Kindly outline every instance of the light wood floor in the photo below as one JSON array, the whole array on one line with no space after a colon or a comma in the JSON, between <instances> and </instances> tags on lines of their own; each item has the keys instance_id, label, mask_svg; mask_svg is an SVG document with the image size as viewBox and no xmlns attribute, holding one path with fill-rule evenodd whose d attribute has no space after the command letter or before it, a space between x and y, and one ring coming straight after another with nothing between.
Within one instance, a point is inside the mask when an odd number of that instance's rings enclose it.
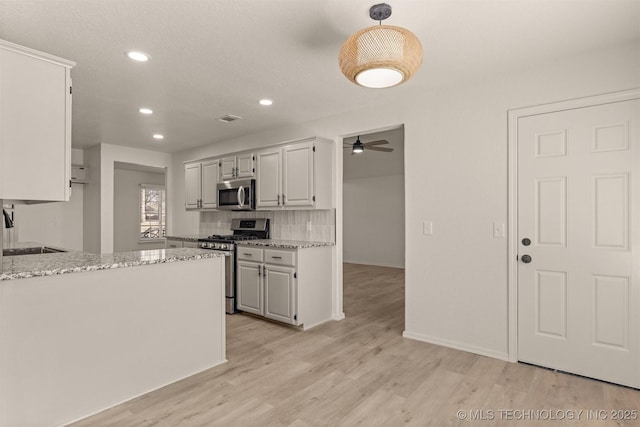
<instances>
[{"instance_id":1,"label":"light wood floor","mask_svg":"<svg viewBox=\"0 0 640 427\"><path fill-rule=\"evenodd\" d=\"M404 323L404 271L400 269L344 264L344 307L346 320L331 322L305 332L243 315L227 316L227 363L128 402L77 423L73 426L323 426L397 426L404 425L427 426L592 426L605 427L617 425L640 426L640 421L616 422L610 410L640 410L640 391L522 364L514 364L447 348L402 338ZM483 417L484 421L457 418L457 410L464 410L468 417ZM517 410L532 410L523 421L524 413ZM544 420L528 421L536 415ZM559 417L580 419L558 421Z\"/></svg>"}]
</instances>

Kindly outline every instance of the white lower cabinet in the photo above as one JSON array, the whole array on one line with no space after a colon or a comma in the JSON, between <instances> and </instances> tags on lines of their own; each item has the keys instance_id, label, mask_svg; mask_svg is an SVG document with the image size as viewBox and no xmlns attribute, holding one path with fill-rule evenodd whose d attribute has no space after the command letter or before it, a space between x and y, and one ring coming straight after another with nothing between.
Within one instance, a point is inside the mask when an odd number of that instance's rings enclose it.
<instances>
[{"instance_id":1,"label":"white lower cabinet","mask_svg":"<svg viewBox=\"0 0 640 427\"><path fill-rule=\"evenodd\" d=\"M324 247L297 249L265 249L239 245L237 251L237 305L239 310L307 329L331 319L331 247Z\"/></svg>"},{"instance_id":2,"label":"white lower cabinet","mask_svg":"<svg viewBox=\"0 0 640 427\"><path fill-rule=\"evenodd\" d=\"M237 309L250 313L260 315L264 315L263 292L263 283L262 276L263 264L238 260L236 271L236 275L238 287L237 292Z\"/></svg>"},{"instance_id":3,"label":"white lower cabinet","mask_svg":"<svg viewBox=\"0 0 640 427\"><path fill-rule=\"evenodd\" d=\"M271 319L295 325L297 324L296 299L295 293L296 289L295 283L296 273L294 267L285 267L265 264L264 273L264 316Z\"/></svg>"}]
</instances>

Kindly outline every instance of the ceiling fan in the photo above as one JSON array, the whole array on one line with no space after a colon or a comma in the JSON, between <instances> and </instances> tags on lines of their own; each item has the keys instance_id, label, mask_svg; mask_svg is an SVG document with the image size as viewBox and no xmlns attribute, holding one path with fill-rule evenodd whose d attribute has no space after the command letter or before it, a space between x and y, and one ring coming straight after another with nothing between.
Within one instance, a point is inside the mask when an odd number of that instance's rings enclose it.
<instances>
[{"instance_id":1,"label":"ceiling fan","mask_svg":"<svg viewBox=\"0 0 640 427\"><path fill-rule=\"evenodd\" d=\"M392 152L394 148L378 147L381 145L388 144L389 142L385 140L379 140L370 142L362 143L358 136L355 143L351 144L345 143L343 148L352 148L352 155L362 153L365 149L375 151L388 152Z\"/></svg>"}]
</instances>

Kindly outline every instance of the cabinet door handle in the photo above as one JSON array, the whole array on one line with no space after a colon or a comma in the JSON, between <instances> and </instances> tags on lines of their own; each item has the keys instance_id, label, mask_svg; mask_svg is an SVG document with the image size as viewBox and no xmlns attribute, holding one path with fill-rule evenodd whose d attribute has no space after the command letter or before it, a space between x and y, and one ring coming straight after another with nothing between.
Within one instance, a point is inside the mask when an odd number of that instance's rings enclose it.
<instances>
[{"instance_id":1,"label":"cabinet door handle","mask_svg":"<svg viewBox=\"0 0 640 427\"><path fill-rule=\"evenodd\" d=\"M266 266L263 266L263 274L266 278L267 271L266 273Z\"/></svg>"},{"instance_id":2,"label":"cabinet door handle","mask_svg":"<svg viewBox=\"0 0 640 427\"><path fill-rule=\"evenodd\" d=\"M258 266L258 277L261 277L262 273L261 275L261 268L262 267Z\"/></svg>"},{"instance_id":3,"label":"cabinet door handle","mask_svg":"<svg viewBox=\"0 0 640 427\"><path fill-rule=\"evenodd\" d=\"M252 256L252 254L250 253L243 253L244 256Z\"/></svg>"},{"instance_id":4,"label":"cabinet door handle","mask_svg":"<svg viewBox=\"0 0 640 427\"><path fill-rule=\"evenodd\" d=\"M285 196L283 193L282 198L282 203L283 207L285 204L285 199L286 201Z\"/></svg>"},{"instance_id":5,"label":"cabinet door handle","mask_svg":"<svg viewBox=\"0 0 640 427\"><path fill-rule=\"evenodd\" d=\"M280 194L278 194L277 197L277 205L280 206Z\"/></svg>"},{"instance_id":6,"label":"cabinet door handle","mask_svg":"<svg viewBox=\"0 0 640 427\"><path fill-rule=\"evenodd\" d=\"M282 257L280 256L271 256L272 259L282 259Z\"/></svg>"}]
</instances>

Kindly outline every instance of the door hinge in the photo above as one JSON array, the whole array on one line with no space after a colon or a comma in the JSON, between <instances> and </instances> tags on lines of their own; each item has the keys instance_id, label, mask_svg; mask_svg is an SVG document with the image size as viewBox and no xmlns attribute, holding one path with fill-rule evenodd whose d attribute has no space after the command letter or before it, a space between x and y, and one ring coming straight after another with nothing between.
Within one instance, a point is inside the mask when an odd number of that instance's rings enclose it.
<instances>
[{"instance_id":1,"label":"door hinge","mask_svg":"<svg viewBox=\"0 0 640 427\"><path fill-rule=\"evenodd\" d=\"M297 320L297 315L296 313L293 317L294 320Z\"/></svg>"},{"instance_id":2,"label":"door hinge","mask_svg":"<svg viewBox=\"0 0 640 427\"><path fill-rule=\"evenodd\" d=\"M69 180L69 185L70 189L72 186L72 182L73 181Z\"/></svg>"},{"instance_id":3,"label":"door hinge","mask_svg":"<svg viewBox=\"0 0 640 427\"><path fill-rule=\"evenodd\" d=\"M255 173L255 168L252 169L253 173Z\"/></svg>"},{"instance_id":4,"label":"door hinge","mask_svg":"<svg viewBox=\"0 0 640 427\"><path fill-rule=\"evenodd\" d=\"M72 94L72 86L70 86L69 89L69 93Z\"/></svg>"},{"instance_id":5,"label":"door hinge","mask_svg":"<svg viewBox=\"0 0 640 427\"><path fill-rule=\"evenodd\" d=\"M254 155L253 157L252 155L252 160L255 161L256 160Z\"/></svg>"},{"instance_id":6,"label":"door hinge","mask_svg":"<svg viewBox=\"0 0 640 427\"><path fill-rule=\"evenodd\" d=\"M316 148L314 144L312 151L315 152L316 152Z\"/></svg>"},{"instance_id":7,"label":"door hinge","mask_svg":"<svg viewBox=\"0 0 640 427\"><path fill-rule=\"evenodd\" d=\"M316 197L315 194L312 198L312 202L313 200L315 203L316 199Z\"/></svg>"},{"instance_id":8,"label":"door hinge","mask_svg":"<svg viewBox=\"0 0 640 427\"><path fill-rule=\"evenodd\" d=\"M296 278L297 278L297 272L294 272L293 277Z\"/></svg>"}]
</instances>

